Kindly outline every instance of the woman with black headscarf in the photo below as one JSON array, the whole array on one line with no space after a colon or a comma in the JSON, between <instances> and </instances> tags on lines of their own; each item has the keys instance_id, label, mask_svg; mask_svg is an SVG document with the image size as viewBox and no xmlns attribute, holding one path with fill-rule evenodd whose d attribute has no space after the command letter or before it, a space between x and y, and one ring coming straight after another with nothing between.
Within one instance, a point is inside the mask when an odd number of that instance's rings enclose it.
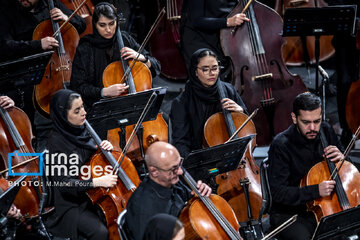
<instances>
[{"instance_id":1,"label":"woman with black headscarf","mask_svg":"<svg viewBox=\"0 0 360 240\"><path fill-rule=\"evenodd\" d=\"M86 166L84 165L98 149L94 141L90 136L84 125L85 122L86 112L80 95L70 90L59 90L52 98L50 104L50 116L53 123L53 131L51 135L47 146L49 153L45 162L48 164L46 174L51 177L53 186L55 213L54 217L48 224L51 232L58 237L69 237L77 240L79 235L89 239L107 239L108 234L107 229L96 214L92 211L91 206L85 193L86 190L96 187L112 187L116 184L117 178L115 175L104 175L100 177L91 179L90 176L85 174ZM112 150L112 145L107 141L103 141L99 146L106 150ZM79 179L79 174L83 174L84 180Z\"/></svg>"},{"instance_id":2,"label":"woman with black headscarf","mask_svg":"<svg viewBox=\"0 0 360 240\"><path fill-rule=\"evenodd\" d=\"M232 85L220 80L219 75L220 66L217 57L214 52L207 48L203 48L198 50L192 55L189 70L190 78L185 87L185 91L176 98L172 104L170 116L172 131L171 138L171 142L179 151L181 156L186 158L190 151L196 150L202 148L204 134L203 129L206 121L213 113L221 112L223 108L229 111L239 112L243 112L247 114L247 110L241 98ZM218 92L217 81L220 81L227 97L221 100ZM201 172L193 173L197 179L201 179L209 183L204 177L200 177ZM188 163L184 162L185 168Z\"/></svg>"},{"instance_id":3,"label":"woman with black headscarf","mask_svg":"<svg viewBox=\"0 0 360 240\"><path fill-rule=\"evenodd\" d=\"M137 54L136 50L141 46L127 33L122 31L121 33L125 48L124 46L121 50L117 43L117 37L116 33L118 21L116 10L113 5L105 2L101 2L95 6L94 12L92 17L93 25L93 34L87 35L81 39L77 48L72 67L72 72L70 88L80 93L84 100L86 109L89 110L94 102L99 100L102 97L111 97L118 96L129 87L124 84L115 84L105 88L102 82L102 75L105 68L111 63L120 59L129 60L136 58ZM144 49L139 56L138 60L146 64L149 68L153 77L157 76L160 72L160 63Z\"/></svg>"},{"instance_id":4,"label":"woman with black headscarf","mask_svg":"<svg viewBox=\"0 0 360 240\"><path fill-rule=\"evenodd\" d=\"M163 213L160 213L155 215L149 220L144 233L143 240L183 240L185 237L185 231L183 225L179 219L171 215Z\"/></svg>"}]
</instances>

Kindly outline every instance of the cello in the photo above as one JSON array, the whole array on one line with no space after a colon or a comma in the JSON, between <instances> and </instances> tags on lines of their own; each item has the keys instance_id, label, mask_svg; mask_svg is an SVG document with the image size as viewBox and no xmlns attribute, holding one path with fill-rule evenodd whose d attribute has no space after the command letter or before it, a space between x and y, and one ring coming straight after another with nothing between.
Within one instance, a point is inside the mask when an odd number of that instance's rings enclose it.
<instances>
[{"instance_id":1,"label":"cello","mask_svg":"<svg viewBox=\"0 0 360 240\"><path fill-rule=\"evenodd\" d=\"M257 138L257 144L261 146L269 144L274 136L278 133L283 131L292 123L290 115L292 111L292 102L298 94L307 90L304 84L299 76L290 74L282 60L281 51L282 38L280 34L282 30L282 22L280 16L272 9L254 0L251 3L245 13L251 22L245 22L240 26L233 29L229 28L220 30L221 45L226 56L230 56L233 68L233 83L237 89L245 103L249 111L253 111L260 106L261 107L254 121L258 133ZM241 12L246 4L246 0L240 0L236 7L230 12L229 17ZM276 119L281 119L281 121L276 121Z\"/></svg>"},{"instance_id":2,"label":"cello","mask_svg":"<svg viewBox=\"0 0 360 240\"><path fill-rule=\"evenodd\" d=\"M88 34L93 34L92 17L94 9L94 6L91 0L87 0L87 1L80 9L77 13L81 18L83 18L86 24L86 28L82 34L79 36L82 37ZM63 4L69 9L74 10L80 5L81 1L77 0L62 0Z\"/></svg>"},{"instance_id":3,"label":"cello","mask_svg":"<svg viewBox=\"0 0 360 240\"><path fill-rule=\"evenodd\" d=\"M201 196L196 187L196 182L186 170L182 167L184 172L183 177L190 187L198 197L194 197L189 201L180 214L179 219L185 224L185 233L186 239L242 239L238 231L239 227L240 227L238 223L234 212L228 203L224 199L217 195L212 194L211 197Z\"/></svg>"},{"instance_id":4,"label":"cello","mask_svg":"<svg viewBox=\"0 0 360 240\"><path fill-rule=\"evenodd\" d=\"M11 154L11 170L18 175L22 173L27 174L31 175L26 178L26 185L22 185L15 199L14 203L21 211L25 219L31 219L37 217L39 213L40 201L39 193L42 193L35 187L40 185L40 179L32 180L31 173L39 173L39 159L35 156L20 156L23 154L28 154L35 153L31 145L31 141L33 137L32 133L30 120L24 112L16 107L6 110L0 107L0 154L5 168L8 168L8 158ZM8 169L2 169L1 174L8 171ZM18 177L11 177L10 180L16 180Z\"/></svg>"},{"instance_id":5,"label":"cello","mask_svg":"<svg viewBox=\"0 0 360 240\"><path fill-rule=\"evenodd\" d=\"M320 222L321 217L330 215L348 209L358 206L360 203L360 188L358 183L360 182L360 173L354 165L347 161L343 160L340 170L338 170L336 164L326 157L323 161L318 163L310 169L306 176L301 180L300 187L318 184L329 179L336 180L335 188L329 197L323 197L307 203L307 209L314 212L317 222ZM323 148L327 147L328 145L324 132L320 129L320 137ZM348 150L352 149L348 146Z\"/></svg>"},{"instance_id":6,"label":"cello","mask_svg":"<svg viewBox=\"0 0 360 240\"><path fill-rule=\"evenodd\" d=\"M150 70L144 63L136 61L132 67L131 72L127 73L129 70L129 63L121 58L121 61L117 61L110 64L106 67L103 73L103 85L106 87L116 84L125 82L129 86L128 90L128 94L134 94L138 91L143 91L152 88L152 78ZM140 161L144 158L144 153L153 141L158 140L168 142L168 128L167 124L163 118L162 113L158 113L157 118L154 120L143 123L143 129L137 132L137 135L128 152L129 159ZM119 135L125 131L126 135L126 142L130 138L130 134L135 127L132 125L122 129L118 128L110 130L109 129L107 138L117 150L123 148L119 143L120 138ZM120 50L124 47L124 43L121 34L119 25L117 28L117 38Z\"/></svg>"},{"instance_id":7,"label":"cello","mask_svg":"<svg viewBox=\"0 0 360 240\"><path fill-rule=\"evenodd\" d=\"M72 67L72 63L79 40L79 36L77 30L68 22L55 37L59 44L59 46L52 56L46 68L45 73L40 84L36 85L34 90L33 97L35 107L39 113L45 117L49 118L49 107L51 98L54 93L60 89L66 88L70 80ZM59 23L54 21L52 20L46 20L39 24L35 29L33 35L33 40L39 40L47 36L52 36L59 28ZM49 8L54 9L54 4L53 0L48 0Z\"/></svg>"},{"instance_id":8,"label":"cello","mask_svg":"<svg viewBox=\"0 0 360 240\"><path fill-rule=\"evenodd\" d=\"M305 62L306 65L315 63L315 37L311 36L301 37L285 37L285 43L282 48L282 55L285 63L290 66L299 66ZM326 7L329 5L322 0L277 0L275 6L275 11L283 18L286 8L321 7ZM324 61L331 57L335 52L334 48L331 43L332 39L332 36L322 36L320 39L320 50L319 61Z\"/></svg>"},{"instance_id":9,"label":"cello","mask_svg":"<svg viewBox=\"0 0 360 240\"><path fill-rule=\"evenodd\" d=\"M163 19L150 39L149 46L150 51L151 55L155 57L160 61L161 65L161 73L167 78L175 80L183 80L187 78L187 71L183 57L180 51L180 34L179 30L180 26L180 14L183 0L157 0L158 10L159 13L161 8L166 5L167 13L166 19Z\"/></svg>"},{"instance_id":10,"label":"cello","mask_svg":"<svg viewBox=\"0 0 360 240\"><path fill-rule=\"evenodd\" d=\"M261 218L260 211L262 204L262 197L260 176L260 172L252 154L253 150L256 145L256 138L252 139L247 148L244 156L236 170L221 174L216 177L216 181L218 185L217 193L225 199L235 211L236 216L242 227L240 230L242 234L247 236L251 233L252 237L259 236L263 237L263 233L257 220ZM206 122L204 126L204 139L208 146L215 146L226 142L247 119L247 115L242 113L234 112L230 112L222 108L222 112L213 114ZM249 121L234 138L242 137L251 134L256 134L256 130L252 121ZM217 85L220 97L220 100L226 98L226 96L220 80L218 80Z\"/></svg>"},{"instance_id":11,"label":"cello","mask_svg":"<svg viewBox=\"0 0 360 240\"><path fill-rule=\"evenodd\" d=\"M93 189L87 190L87 194L91 200L93 204L97 204L101 209L105 217L109 235L109 239L114 240L120 240L120 236L118 231L118 227L116 220L120 213L126 208L127 202L133 192L138 186L140 184L140 180L136 170L130 159L125 156L124 153L120 153L116 151L111 152L101 149L102 153L95 153L88 163L91 166L92 176L101 177L95 172L98 166L102 166L102 169L106 169L106 165L110 164L114 169L118 169L117 174L119 178L115 187L108 189L98 187ZM85 120L85 126L88 131L98 146L100 146L101 140L89 123ZM120 159L124 157L120 165L116 159Z\"/></svg>"}]
</instances>

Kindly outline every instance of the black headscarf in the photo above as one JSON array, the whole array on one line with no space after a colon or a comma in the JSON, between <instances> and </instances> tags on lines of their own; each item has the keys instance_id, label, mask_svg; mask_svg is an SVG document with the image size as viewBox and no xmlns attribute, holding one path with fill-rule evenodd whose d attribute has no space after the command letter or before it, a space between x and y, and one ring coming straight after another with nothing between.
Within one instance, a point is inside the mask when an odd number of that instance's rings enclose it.
<instances>
[{"instance_id":1,"label":"black headscarf","mask_svg":"<svg viewBox=\"0 0 360 240\"><path fill-rule=\"evenodd\" d=\"M96 145L86 129L84 125L78 126L73 125L67 120L68 110L72 106L69 106L69 99L71 94L75 93L73 90L63 89L56 92L53 96L50 103L50 116L53 123L53 129L63 135L64 137L77 146L89 149L97 149Z\"/></svg>"},{"instance_id":2,"label":"black headscarf","mask_svg":"<svg viewBox=\"0 0 360 240\"><path fill-rule=\"evenodd\" d=\"M172 238L177 218L173 216L168 214L160 213L161 214L157 214L150 219L148 223L144 233L143 240L171 240Z\"/></svg>"},{"instance_id":3,"label":"black headscarf","mask_svg":"<svg viewBox=\"0 0 360 240\"><path fill-rule=\"evenodd\" d=\"M189 70L190 76L189 75L189 80L186 84L185 89L188 91L190 91L200 99L205 102L210 102L214 103L219 101L219 97L218 93L217 84L212 85L214 86L206 87L204 86L196 75L196 72L198 63L198 59L200 54L205 51L212 51L209 49L205 48L201 48L192 54L191 59ZM218 80L216 81L219 81L219 77Z\"/></svg>"},{"instance_id":4,"label":"black headscarf","mask_svg":"<svg viewBox=\"0 0 360 240\"><path fill-rule=\"evenodd\" d=\"M120 48L117 43L117 31L111 39L107 39L101 36L96 27L95 17L92 17L93 34L89 34L80 39L79 45L84 42L88 42L91 44L94 51L94 68L96 71L95 75L96 79L102 79L102 75L104 70L108 64L116 60L120 59ZM94 7L96 8L102 5L107 5L111 7L115 11L114 7L110 3L104 2L100 2ZM116 17L115 21L118 22L118 17ZM94 9L94 15L96 12ZM116 11L115 14L116 16Z\"/></svg>"}]
</instances>

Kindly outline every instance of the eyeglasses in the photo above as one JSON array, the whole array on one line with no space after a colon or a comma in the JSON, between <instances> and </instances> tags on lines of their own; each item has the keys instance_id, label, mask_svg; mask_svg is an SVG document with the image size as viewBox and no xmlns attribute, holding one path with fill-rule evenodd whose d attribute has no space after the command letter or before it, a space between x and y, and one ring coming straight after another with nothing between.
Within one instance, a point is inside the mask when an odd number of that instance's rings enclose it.
<instances>
[{"instance_id":1,"label":"eyeglasses","mask_svg":"<svg viewBox=\"0 0 360 240\"><path fill-rule=\"evenodd\" d=\"M196 67L201 70L204 74L209 75L211 71L212 72L217 73L219 71L220 67L218 65L216 66L211 67L213 68L207 67Z\"/></svg>"},{"instance_id":2,"label":"eyeglasses","mask_svg":"<svg viewBox=\"0 0 360 240\"><path fill-rule=\"evenodd\" d=\"M154 167L161 171L166 172L169 174L174 173L172 174L176 174L180 167L182 166L184 158L180 157L180 161L179 164L171 168L166 170L156 166L152 166Z\"/></svg>"}]
</instances>

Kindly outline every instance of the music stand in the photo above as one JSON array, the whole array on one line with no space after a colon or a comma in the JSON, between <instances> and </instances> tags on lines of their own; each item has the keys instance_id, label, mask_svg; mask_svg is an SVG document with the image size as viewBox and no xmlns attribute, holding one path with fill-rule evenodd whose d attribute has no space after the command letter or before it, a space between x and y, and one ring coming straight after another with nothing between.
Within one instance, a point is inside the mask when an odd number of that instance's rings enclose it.
<instances>
[{"instance_id":1,"label":"music stand","mask_svg":"<svg viewBox=\"0 0 360 240\"><path fill-rule=\"evenodd\" d=\"M103 99L93 104L91 111L90 111L88 120L91 125L93 125L96 130L100 132L116 128L121 128L120 142L119 145L122 149L126 143L126 137L125 126L136 124L148 101L151 96L155 93L155 99L144 119L144 121L150 121L156 119L158 113L164 97L166 93L166 87L159 87L148 90L120 97Z\"/></svg>"},{"instance_id":2,"label":"music stand","mask_svg":"<svg viewBox=\"0 0 360 240\"><path fill-rule=\"evenodd\" d=\"M28 176L22 176L22 177L15 181L4 193L0 195L0 214L4 216L6 216L11 206L15 199L17 194L21 187L21 182Z\"/></svg>"},{"instance_id":3,"label":"music stand","mask_svg":"<svg viewBox=\"0 0 360 240\"><path fill-rule=\"evenodd\" d=\"M355 35L355 29L357 6L355 5L337 5L339 6L334 6L318 8L292 8L286 9L284 16L283 36L315 36L315 57L316 61L315 86L316 93L319 94L319 82L318 78L319 71L318 67L319 63L320 45L319 40L321 35L331 35L342 34Z\"/></svg>"},{"instance_id":4,"label":"music stand","mask_svg":"<svg viewBox=\"0 0 360 240\"><path fill-rule=\"evenodd\" d=\"M0 80L2 88L5 91L13 90L22 87L35 85L40 83L42 79L47 65L52 55L53 51L49 51L47 52L41 53L28 56L14 60L9 61L0 63Z\"/></svg>"},{"instance_id":5,"label":"music stand","mask_svg":"<svg viewBox=\"0 0 360 240\"><path fill-rule=\"evenodd\" d=\"M334 239L332 240L339 239L358 239L358 238L351 238L352 235L358 237L358 234L360 234L360 206L358 206L353 208L321 218L321 219L313 235L312 240L322 240L326 239L329 240Z\"/></svg>"},{"instance_id":6,"label":"music stand","mask_svg":"<svg viewBox=\"0 0 360 240\"><path fill-rule=\"evenodd\" d=\"M233 140L225 144L218 145L204 149L197 150L190 153L184 162L184 166L188 171L195 170L199 168L206 168L211 174L216 175L234 170L238 167L239 163L242 158L244 154L248 144L256 135L252 134L244 137Z\"/></svg>"}]
</instances>

